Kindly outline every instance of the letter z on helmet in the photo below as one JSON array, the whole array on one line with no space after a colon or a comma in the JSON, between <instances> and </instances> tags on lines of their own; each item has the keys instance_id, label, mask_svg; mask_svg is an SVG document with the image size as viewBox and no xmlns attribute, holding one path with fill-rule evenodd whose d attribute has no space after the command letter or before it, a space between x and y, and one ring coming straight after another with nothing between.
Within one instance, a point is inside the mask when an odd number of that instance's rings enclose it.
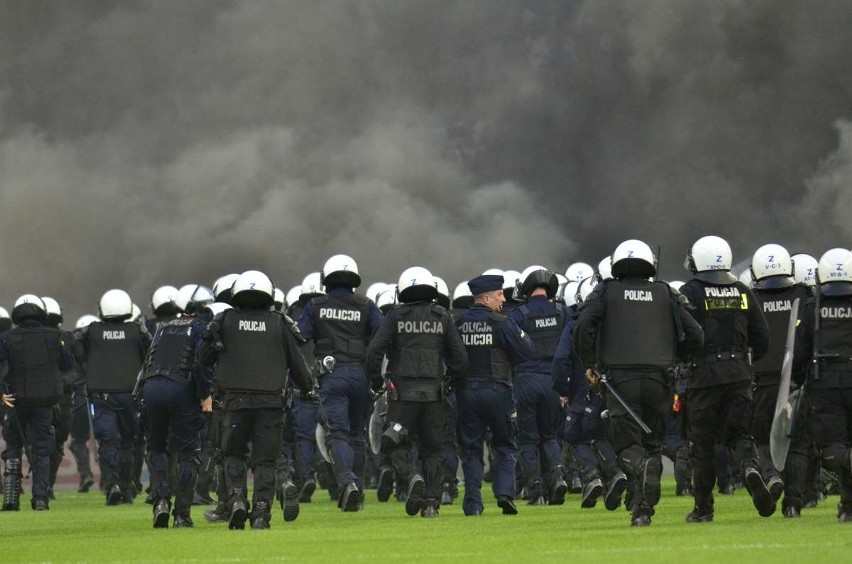
<instances>
[{"instance_id":1,"label":"letter z on helmet","mask_svg":"<svg viewBox=\"0 0 852 564\"><path fill-rule=\"evenodd\" d=\"M828 296L843 296L852 295L852 252L842 248L834 248L824 253L820 259L817 274L821 294Z\"/></svg>"},{"instance_id":2,"label":"letter z on helmet","mask_svg":"<svg viewBox=\"0 0 852 564\"><path fill-rule=\"evenodd\" d=\"M737 281L736 277L730 273L732 266L732 253L729 244L723 239L717 236L705 236L696 241L689 249L684 265L697 279L713 284L730 285Z\"/></svg>"},{"instance_id":3,"label":"letter z on helmet","mask_svg":"<svg viewBox=\"0 0 852 564\"><path fill-rule=\"evenodd\" d=\"M437 288L432 274L426 268L414 266L409 268L402 272L399 279L397 289L400 302L406 303L409 302L434 300L438 294Z\"/></svg>"},{"instance_id":4,"label":"letter z on helmet","mask_svg":"<svg viewBox=\"0 0 852 564\"><path fill-rule=\"evenodd\" d=\"M350 256L339 254L328 259L322 269L322 283L327 287L331 285L340 285L352 288L356 288L360 286L361 280L356 262Z\"/></svg>"},{"instance_id":5,"label":"letter z on helmet","mask_svg":"<svg viewBox=\"0 0 852 564\"><path fill-rule=\"evenodd\" d=\"M233 284L232 288L231 303L236 307L263 308L272 306L274 302L274 285L268 276L262 272L255 270L251 270L241 273Z\"/></svg>"},{"instance_id":6,"label":"letter z on helmet","mask_svg":"<svg viewBox=\"0 0 852 564\"><path fill-rule=\"evenodd\" d=\"M793 277L793 263L788 251L780 245L774 244L766 244L755 250L750 267L753 279L752 287L756 289L780 289L789 287L797 283Z\"/></svg>"},{"instance_id":7,"label":"letter z on helmet","mask_svg":"<svg viewBox=\"0 0 852 564\"><path fill-rule=\"evenodd\" d=\"M656 265L656 259L649 245L640 240L632 239L623 242L616 247L611 257L611 272L614 277L619 279L629 275L639 276L645 278L649 278L655 275L657 270Z\"/></svg>"}]
</instances>

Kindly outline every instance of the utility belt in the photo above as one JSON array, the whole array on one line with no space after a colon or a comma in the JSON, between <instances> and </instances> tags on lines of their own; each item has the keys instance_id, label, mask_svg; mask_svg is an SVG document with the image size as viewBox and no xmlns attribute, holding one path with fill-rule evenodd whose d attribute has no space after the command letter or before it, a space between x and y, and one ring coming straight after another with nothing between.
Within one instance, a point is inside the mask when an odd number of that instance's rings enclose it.
<instances>
[{"instance_id":1,"label":"utility belt","mask_svg":"<svg viewBox=\"0 0 852 564\"><path fill-rule=\"evenodd\" d=\"M706 355L696 364L701 365L705 365L721 361L738 360L748 360L748 353L741 351L718 351L717 353Z\"/></svg>"},{"instance_id":2,"label":"utility belt","mask_svg":"<svg viewBox=\"0 0 852 564\"><path fill-rule=\"evenodd\" d=\"M509 390L512 388L506 383L492 380L488 381L480 380L467 380L459 383L455 389L464 390L490 389L495 390Z\"/></svg>"}]
</instances>

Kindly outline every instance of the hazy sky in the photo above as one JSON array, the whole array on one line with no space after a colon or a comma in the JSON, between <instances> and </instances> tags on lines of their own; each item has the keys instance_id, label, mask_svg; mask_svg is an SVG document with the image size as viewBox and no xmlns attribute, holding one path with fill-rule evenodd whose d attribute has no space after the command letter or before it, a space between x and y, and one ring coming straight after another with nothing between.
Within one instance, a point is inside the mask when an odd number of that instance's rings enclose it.
<instances>
[{"instance_id":1,"label":"hazy sky","mask_svg":"<svg viewBox=\"0 0 852 564\"><path fill-rule=\"evenodd\" d=\"M452 285L489 267L518 269L537 262L563 271L574 259L595 263L624 239L637 237L662 247L663 275L685 278L681 265L687 245L705 233L729 238L738 262L766 241L817 254L831 246L852 246L852 2L838 1L497 1L82 1L3 0L0 5L0 303L8 308L25 291L58 298L71 318L93 309L104 290L122 286L146 311L151 291L161 284L210 283L221 274L255 268L267 271L285 290L337 252L353 255L366 281L393 280L409 265L425 265Z\"/></svg>"}]
</instances>

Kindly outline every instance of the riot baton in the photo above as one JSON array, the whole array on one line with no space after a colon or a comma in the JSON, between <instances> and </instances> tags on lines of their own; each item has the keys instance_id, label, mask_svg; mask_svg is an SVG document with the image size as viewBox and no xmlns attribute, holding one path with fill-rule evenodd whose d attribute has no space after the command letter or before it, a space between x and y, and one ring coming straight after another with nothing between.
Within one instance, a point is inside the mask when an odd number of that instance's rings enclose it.
<instances>
[{"instance_id":1,"label":"riot baton","mask_svg":"<svg viewBox=\"0 0 852 564\"><path fill-rule=\"evenodd\" d=\"M89 430L94 448L94 458L95 462L99 462L99 447L98 442L95 436L93 421L94 409L94 403L90 402L88 398L86 398L86 403L85 405L87 414L87 418L89 426Z\"/></svg>"},{"instance_id":2,"label":"riot baton","mask_svg":"<svg viewBox=\"0 0 852 564\"><path fill-rule=\"evenodd\" d=\"M646 425L638 415L615 390L610 384L606 376L595 371L595 373L598 377L599 381L604 385L607 391L608 395L610 395L624 408L627 413L640 427L645 434L652 434L652 430Z\"/></svg>"}]
</instances>

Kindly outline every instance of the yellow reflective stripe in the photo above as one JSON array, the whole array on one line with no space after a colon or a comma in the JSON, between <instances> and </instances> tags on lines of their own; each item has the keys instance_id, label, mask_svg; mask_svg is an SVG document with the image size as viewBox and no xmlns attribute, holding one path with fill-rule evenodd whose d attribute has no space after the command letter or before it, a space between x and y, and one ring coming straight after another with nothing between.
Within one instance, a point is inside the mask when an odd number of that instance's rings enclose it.
<instances>
[{"instance_id":1,"label":"yellow reflective stripe","mask_svg":"<svg viewBox=\"0 0 852 564\"><path fill-rule=\"evenodd\" d=\"M741 309L745 310L749 309L748 306L748 301L747 294L741 294Z\"/></svg>"}]
</instances>

